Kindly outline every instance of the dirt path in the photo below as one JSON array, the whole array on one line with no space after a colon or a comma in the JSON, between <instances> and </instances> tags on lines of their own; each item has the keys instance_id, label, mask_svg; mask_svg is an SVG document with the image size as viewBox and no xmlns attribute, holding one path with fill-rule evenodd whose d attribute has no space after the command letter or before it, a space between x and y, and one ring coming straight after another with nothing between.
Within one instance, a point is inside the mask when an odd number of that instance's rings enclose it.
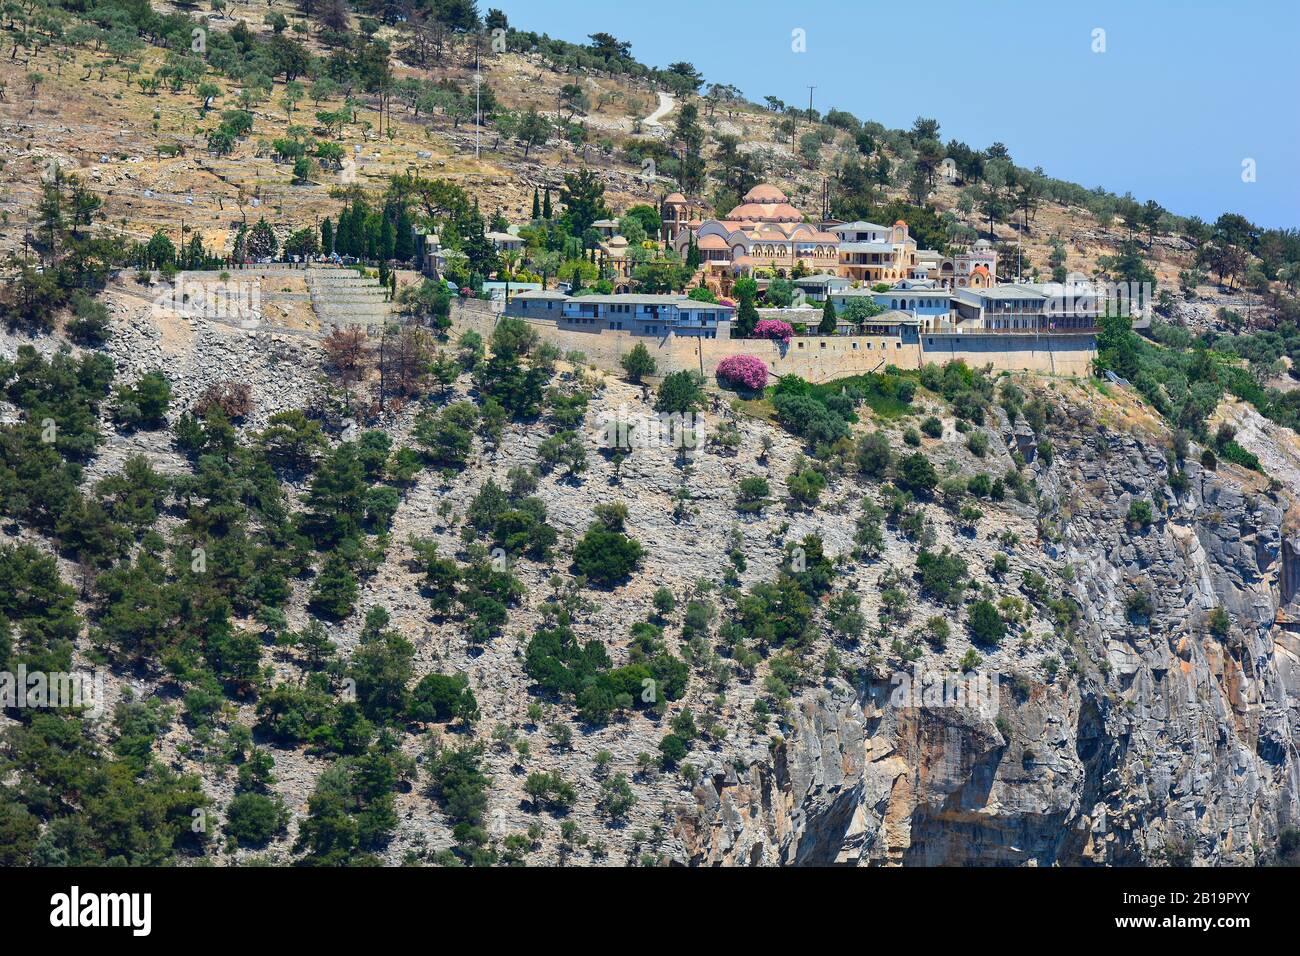
<instances>
[{"instance_id":1,"label":"dirt path","mask_svg":"<svg viewBox=\"0 0 1300 956\"><path fill-rule=\"evenodd\" d=\"M658 92L659 105L649 116L644 119L643 124L646 127L659 127L662 125L660 121L666 115L671 112L675 105L674 99L670 94L663 92Z\"/></svg>"}]
</instances>

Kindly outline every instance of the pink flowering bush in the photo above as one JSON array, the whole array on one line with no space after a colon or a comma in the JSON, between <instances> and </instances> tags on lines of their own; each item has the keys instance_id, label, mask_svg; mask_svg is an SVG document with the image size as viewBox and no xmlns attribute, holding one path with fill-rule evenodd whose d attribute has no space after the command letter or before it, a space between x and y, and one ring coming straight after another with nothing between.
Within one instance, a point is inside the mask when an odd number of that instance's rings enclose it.
<instances>
[{"instance_id":1,"label":"pink flowering bush","mask_svg":"<svg viewBox=\"0 0 1300 956\"><path fill-rule=\"evenodd\" d=\"M790 324L780 320L762 319L756 325L754 331L754 337L760 338L779 339L783 344L787 344L794 334L794 329Z\"/></svg>"},{"instance_id":2,"label":"pink flowering bush","mask_svg":"<svg viewBox=\"0 0 1300 956\"><path fill-rule=\"evenodd\" d=\"M750 355L735 355L724 358L718 365L716 371L717 376L727 382L754 391L761 391L767 385L768 373L766 365L760 358Z\"/></svg>"}]
</instances>

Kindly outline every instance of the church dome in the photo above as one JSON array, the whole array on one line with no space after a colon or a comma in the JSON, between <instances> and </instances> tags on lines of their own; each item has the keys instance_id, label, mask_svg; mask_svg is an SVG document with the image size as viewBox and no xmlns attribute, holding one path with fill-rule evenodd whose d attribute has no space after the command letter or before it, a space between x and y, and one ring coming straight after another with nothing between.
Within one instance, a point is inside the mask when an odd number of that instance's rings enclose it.
<instances>
[{"instance_id":1,"label":"church dome","mask_svg":"<svg viewBox=\"0 0 1300 956\"><path fill-rule=\"evenodd\" d=\"M788 197L777 187L768 183L755 185L743 198L744 203L788 203Z\"/></svg>"},{"instance_id":2,"label":"church dome","mask_svg":"<svg viewBox=\"0 0 1300 956\"><path fill-rule=\"evenodd\" d=\"M755 203L745 203L732 210L728 217L729 220L751 221L758 222L789 222L794 223L802 221L802 216L799 211L784 203L765 204Z\"/></svg>"}]
</instances>

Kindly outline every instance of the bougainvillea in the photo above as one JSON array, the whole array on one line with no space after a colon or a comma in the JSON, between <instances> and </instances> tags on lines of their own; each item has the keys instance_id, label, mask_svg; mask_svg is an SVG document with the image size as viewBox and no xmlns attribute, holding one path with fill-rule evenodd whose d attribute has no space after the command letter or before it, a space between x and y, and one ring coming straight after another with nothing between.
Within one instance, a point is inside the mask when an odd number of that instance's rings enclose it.
<instances>
[{"instance_id":1,"label":"bougainvillea","mask_svg":"<svg viewBox=\"0 0 1300 956\"><path fill-rule=\"evenodd\" d=\"M787 344L794 334L794 329L790 324L780 320L764 319L755 324L754 337L760 338L779 339L783 344Z\"/></svg>"},{"instance_id":2,"label":"bougainvillea","mask_svg":"<svg viewBox=\"0 0 1300 956\"><path fill-rule=\"evenodd\" d=\"M717 366L716 373L719 378L734 385L738 385L750 390L759 391L767 385L768 371L762 359L749 355L735 355L724 358Z\"/></svg>"}]
</instances>

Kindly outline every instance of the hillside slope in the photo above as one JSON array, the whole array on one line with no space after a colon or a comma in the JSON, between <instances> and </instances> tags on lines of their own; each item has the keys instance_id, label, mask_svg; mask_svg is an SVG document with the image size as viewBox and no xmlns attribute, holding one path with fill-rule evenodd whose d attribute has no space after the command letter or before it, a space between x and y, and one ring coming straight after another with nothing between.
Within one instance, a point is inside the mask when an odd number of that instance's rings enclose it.
<instances>
[{"instance_id":1,"label":"hillside slope","mask_svg":"<svg viewBox=\"0 0 1300 956\"><path fill-rule=\"evenodd\" d=\"M165 76L175 56L154 45L103 60L93 46L23 48L29 56L0 60L0 81L11 94L0 101L0 217L29 229L40 182L54 164L81 172L105 203L105 223L112 231L144 242L159 229L178 243L195 235L219 255L229 254L237 227L265 216L281 237L338 213L348 188L381 191L390 176L414 174L455 182L476 198L485 215L499 212L511 223L527 222L534 189L561 186L565 174L584 167L597 171L615 213L641 202L654 204L681 184L667 175L647 176L641 159L681 155L676 124L686 104L698 111L707 176L693 198L707 214L724 212L749 180L771 179L811 218L820 217L822 188L829 185L834 206L849 187L841 180L846 163L880 161L892 168L876 194L878 201L909 201L907 175L916 154L905 133L873 127L873 158L859 152L851 133L824 122L776 112L732 98L665 96L652 79L564 68L534 52L493 52L472 37L449 34L432 55L416 55L409 24L376 25L372 36L393 50L389 97L340 85L322 90L313 77L300 77L294 102L285 102L283 74L262 94L211 71L206 78L147 85L147 78ZM1054 241L1062 244L1065 269L1090 275L1106 270L1099 260L1115 254L1133 230L1076 206L1041 197L1027 225L1010 209L991 224L980 209L962 213L961 197L978 186L937 175L928 188L927 204L970 236L981 235L1007 246L1007 267L1048 276ZM296 26L308 24L296 7L276 1L264 8L204 14L185 9L216 36L239 29L264 42L277 36L263 18L284 17L296 42L326 65L339 49L318 24L299 34ZM1142 253L1164 289L1177 289L1179 273L1193 266L1198 245L1170 232L1168 220L1161 235L1142 241ZM1178 314L1199 328L1213 325L1219 306L1245 313L1262 302L1218 287L1204 276L1194 298L1178 303ZM307 139L339 147L343 159L318 162L304 178L272 146L296 126ZM225 110L249 110L254 129L225 156L213 151L207 139ZM518 117L533 109L553 122L545 141L530 145L517 138ZM475 62L487 92L485 125L474 126ZM23 229L0 229L0 253L22 248ZM721 153L725 137L735 137L746 166L733 168ZM824 144L811 154L801 151L802 139L814 132ZM455 90L451 102L427 101L429 90ZM209 108L197 91L204 81L217 90ZM321 123L318 114L348 115L338 127ZM645 122L671 102L660 122Z\"/></svg>"},{"instance_id":2,"label":"hillside slope","mask_svg":"<svg viewBox=\"0 0 1300 956\"><path fill-rule=\"evenodd\" d=\"M1297 646L1291 628L1296 545L1285 518L1299 489L1221 464L1216 472L1186 460L1187 488L1171 495L1166 429L1126 392L1074 381L1015 376L1017 385L1046 411L1038 437L991 407L984 458L972 454L945 401L923 389L901 417L863 412L858 431L884 430L897 458L910 451L903 433L934 413L943 429L920 446L942 475L1021 475L1024 494L979 501L975 517L929 501L883 517L878 545L864 544L863 500L891 508L887 484L833 465L816 505L799 505L785 488L792 471L803 469L800 442L780 428L724 408L702 415L713 442L684 459L668 448L641 448L617 463L601 451L601 415L651 413L641 389L592 369L562 365L554 384L589 396L577 433L588 450L580 473L540 470L535 491L559 537L551 559L509 558L524 591L503 629L485 643L469 637L466 618L436 610L408 540L420 537L463 559L477 535L466 522L486 481L509 485L512 467L537 470L542 442L565 429L546 418L509 423L495 444L476 440L463 470L422 470L401 493L381 560L363 580L352 611L325 632L346 673L365 655L368 611L378 607L414 650L408 688L429 672L466 675L482 716L475 724L400 722L390 728L411 769L394 793L392 830L379 852L387 864L433 859L463 844L443 803L429 793L430 742L483 745L485 844L534 862L796 864L1055 864L1258 863L1296 817ZM288 827L262 849L208 850L220 862L301 857L295 844L336 755L267 737L264 705L276 685L301 685L314 670L301 651L272 638L307 626L312 576L291 583L285 621L269 630L244 617L235 626L260 637L258 690L231 698L214 723L196 726L174 708L160 728L157 751L163 764L201 779L217 835L240 788L223 753L241 725L273 760L272 792L289 810ZM125 381L161 368L185 397L214 382L240 379L275 355L285 371L260 373L243 442L275 411L318 404L312 342L208 325L183 342L148 309L119 310L108 349ZM636 622L654 623L664 650L691 664L685 691L658 715L637 708L597 724L581 719L572 697L539 692L527 661L530 639L553 618L559 600L579 642L597 641L618 667L644 654ZM806 637L788 646L731 644L747 592L779 576L814 534L832 563ZM601 504L624 504L627 531L647 549L630 580L611 589L584 587L569 558ZM106 441L86 471L85 488L140 453L161 473L183 477L195 468L162 431L121 432L105 421ZM901 706L894 695L902 674L963 674L999 675L992 707ZM109 661L110 704L126 693L181 705L184 683L158 670ZM936 597L917 559L949 550L964 559L965 596ZM997 605L1007 633L995 647L971 638L973 606L986 598ZM77 663L92 667L102 654L89 641L105 612L83 589ZM773 501L758 515L737 511L738 480L767 477ZM660 767L660 741L680 729L685 711L699 736L675 765ZM574 788L563 809L537 802L525 786L550 773ZM381 424L397 448L410 442L421 402ZM611 816L607 782L624 774L636 803ZM57 553L46 536L9 523L2 538ZM858 597L862 623L844 626L838 594ZM434 407L476 397L465 374ZM1133 500L1157 503L1149 525L1129 521ZM175 498L158 527L176 529L186 510ZM58 562L67 581L86 580L64 551ZM301 509L308 483L290 479L285 489ZM654 606L659 588L676 597L672 611Z\"/></svg>"}]
</instances>

